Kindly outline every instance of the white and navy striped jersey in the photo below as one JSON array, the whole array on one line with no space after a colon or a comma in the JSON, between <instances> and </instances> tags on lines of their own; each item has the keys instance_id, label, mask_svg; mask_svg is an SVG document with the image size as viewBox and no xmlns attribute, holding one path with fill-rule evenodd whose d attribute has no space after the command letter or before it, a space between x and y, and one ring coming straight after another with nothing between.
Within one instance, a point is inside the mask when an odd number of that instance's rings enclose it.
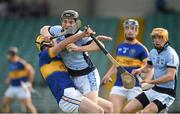
<instances>
[{"instance_id":1,"label":"white and navy striped jersey","mask_svg":"<svg viewBox=\"0 0 180 114\"><path fill-rule=\"evenodd\" d=\"M159 52L155 49L152 49L150 52L149 58L148 59L148 63L153 65L154 69L154 79L157 79L161 77L167 73L167 68L169 67L177 69L176 73L176 77L175 79L164 83L158 84L156 84L157 86L165 88L174 89L176 88L176 83L177 75L179 64L179 58L176 52L171 46L167 45L167 47L166 45L162 51L158 53Z\"/></svg>"}]
</instances>

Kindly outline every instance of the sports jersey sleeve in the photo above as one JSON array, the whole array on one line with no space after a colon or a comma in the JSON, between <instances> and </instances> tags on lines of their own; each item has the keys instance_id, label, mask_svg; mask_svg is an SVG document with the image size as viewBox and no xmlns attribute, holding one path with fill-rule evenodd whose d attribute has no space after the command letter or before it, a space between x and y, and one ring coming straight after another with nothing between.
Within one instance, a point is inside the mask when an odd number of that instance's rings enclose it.
<instances>
[{"instance_id":1,"label":"sports jersey sleeve","mask_svg":"<svg viewBox=\"0 0 180 114\"><path fill-rule=\"evenodd\" d=\"M64 31L63 30L61 26L55 25L57 26L51 26L49 29L49 33L53 36L58 36L60 32ZM64 35L62 36L60 36L57 40L56 38L57 43L58 43L66 38L65 37Z\"/></svg>"},{"instance_id":2,"label":"sports jersey sleeve","mask_svg":"<svg viewBox=\"0 0 180 114\"><path fill-rule=\"evenodd\" d=\"M57 25L56 26L52 26L49 28L49 32L52 36L56 36L57 35L62 31L62 27Z\"/></svg>"},{"instance_id":3,"label":"sports jersey sleeve","mask_svg":"<svg viewBox=\"0 0 180 114\"><path fill-rule=\"evenodd\" d=\"M45 50L41 52L39 57L41 58L39 59L44 59L49 60L53 58L54 56L55 58L55 56L52 51L52 48L51 48L47 50Z\"/></svg>"},{"instance_id":4,"label":"sports jersey sleeve","mask_svg":"<svg viewBox=\"0 0 180 114\"><path fill-rule=\"evenodd\" d=\"M177 68L179 65L179 59L177 55L172 52L171 52L166 56L168 56L167 59L167 67Z\"/></svg>"},{"instance_id":5,"label":"sports jersey sleeve","mask_svg":"<svg viewBox=\"0 0 180 114\"><path fill-rule=\"evenodd\" d=\"M148 57L149 53L147 49L144 47L143 46L142 51L140 58L143 62L147 62L148 61Z\"/></svg>"},{"instance_id":6,"label":"sports jersey sleeve","mask_svg":"<svg viewBox=\"0 0 180 114\"><path fill-rule=\"evenodd\" d=\"M152 50L149 54L149 55L147 59L147 63L150 65L152 65L152 59L151 58L152 54Z\"/></svg>"},{"instance_id":7,"label":"sports jersey sleeve","mask_svg":"<svg viewBox=\"0 0 180 114\"><path fill-rule=\"evenodd\" d=\"M87 45L91 43L92 42L92 38L90 37L85 37L80 40L82 46L83 45Z\"/></svg>"},{"instance_id":8,"label":"sports jersey sleeve","mask_svg":"<svg viewBox=\"0 0 180 114\"><path fill-rule=\"evenodd\" d=\"M31 64L27 63L27 61L26 61L22 59L21 58L20 63L26 68Z\"/></svg>"}]
</instances>

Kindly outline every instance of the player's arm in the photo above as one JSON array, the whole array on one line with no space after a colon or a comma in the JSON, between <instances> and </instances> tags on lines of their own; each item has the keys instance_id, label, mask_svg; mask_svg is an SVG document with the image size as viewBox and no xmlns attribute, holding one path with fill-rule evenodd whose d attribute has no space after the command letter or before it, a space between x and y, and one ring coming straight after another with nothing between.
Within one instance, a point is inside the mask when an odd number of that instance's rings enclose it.
<instances>
[{"instance_id":1,"label":"player's arm","mask_svg":"<svg viewBox=\"0 0 180 114\"><path fill-rule=\"evenodd\" d=\"M146 66L147 64L147 66L143 71L143 73L146 73L146 76L144 80L152 80L154 72L154 68L153 68L152 64L148 64L147 61L144 66Z\"/></svg>"},{"instance_id":2,"label":"player's arm","mask_svg":"<svg viewBox=\"0 0 180 114\"><path fill-rule=\"evenodd\" d=\"M109 69L105 75L102 80L102 83L106 84L107 83L108 83L110 78L116 71L117 70L115 66L113 64L110 69Z\"/></svg>"},{"instance_id":3,"label":"player's arm","mask_svg":"<svg viewBox=\"0 0 180 114\"><path fill-rule=\"evenodd\" d=\"M11 78L10 79L9 75L5 81L5 84L8 85L10 84Z\"/></svg>"},{"instance_id":4,"label":"player's arm","mask_svg":"<svg viewBox=\"0 0 180 114\"><path fill-rule=\"evenodd\" d=\"M167 65L167 70L166 74L155 80L151 80L150 82L147 82L153 84L158 84L167 82L173 80L174 80L174 79L176 75L177 69L176 68L179 64L179 58L173 53L167 53L167 62L166 67Z\"/></svg>"},{"instance_id":5,"label":"player's arm","mask_svg":"<svg viewBox=\"0 0 180 114\"><path fill-rule=\"evenodd\" d=\"M153 78L154 68L151 66L149 66L146 71L146 75L145 80L152 80Z\"/></svg>"},{"instance_id":6,"label":"player's arm","mask_svg":"<svg viewBox=\"0 0 180 114\"><path fill-rule=\"evenodd\" d=\"M69 44L67 47L68 50L80 52L89 51L87 52L94 51L98 51L99 49L99 48L93 40L89 45L79 46L78 46L74 44Z\"/></svg>"},{"instance_id":7,"label":"player's arm","mask_svg":"<svg viewBox=\"0 0 180 114\"><path fill-rule=\"evenodd\" d=\"M159 78L155 80L150 80L146 81L147 83L154 84L159 84L164 83L169 81L174 80L176 73L176 69L174 68L167 68L167 73Z\"/></svg>"},{"instance_id":8,"label":"player's arm","mask_svg":"<svg viewBox=\"0 0 180 114\"><path fill-rule=\"evenodd\" d=\"M68 50L81 52L88 51L88 52L92 51L96 51L100 50L96 43L95 42L91 40L90 43L87 44L82 46L78 46L74 44L69 44L67 47ZM97 36L96 39L99 40L99 41L103 46L105 45L101 42L100 41L101 40L112 40L112 38L107 36L99 35L101 36Z\"/></svg>"},{"instance_id":9,"label":"player's arm","mask_svg":"<svg viewBox=\"0 0 180 114\"><path fill-rule=\"evenodd\" d=\"M108 40L112 40L112 38L108 36L101 35L97 35L99 36L96 36L96 39L101 41Z\"/></svg>"},{"instance_id":10,"label":"player's arm","mask_svg":"<svg viewBox=\"0 0 180 114\"><path fill-rule=\"evenodd\" d=\"M131 74L132 72L132 75L138 75L142 73L146 73L149 74L147 73L151 74L153 71L153 66L150 64L148 63L144 65L145 66L138 69L132 70Z\"/></svg>"},{"instance_id":11,"label":"player's arm","mask_svg":"<svg viewBox=\"0 0 180 114\"><path fill-rule=\"evenodd\" d=\"M89 34L93 34L94 32L89 28L87 28L84 32L78 33L69 37L62 41L58 43L58 44L51 48L51 53L55 56L64 49L67 45L76 41L80 39L86 37L91 35Z\"/></svg>"},{"instance_id":12,"label":"player's arm","mask_svg":"<svg viewBox=\"0 0 180 114\"><path fill-rule=\"evenodd\" d=\"M151 58L151 56L148 51L146 47L144 46L143 45L143 50L141 54L140 59L142 60L143 64L143 66L138 69L134 69L131 73L132 73L132 75L136 76L142 73L146 73L146 78L144 79L151 80L152 79L154 70L153 69L153 64Z\"/></svg>"},{"instance_id":13,"label":"player's arm","mask_svg":"<svg viewBox=\"0 0 180 114\"><path fill-rule=\"evenodd\" d=\"M143 60L143 64L144 64L142 68L147 65L150 65L148 66L147 66L146 71L143 72L146 72L145 77L144 81L145 80L152 80L154 71L154 68L152 67L152 63L149 53L148 49L144 46L143 45L144 49L142 56L141 56Z\"/></svg>"},{"instance_id":14,"label":"player's arm","mask_svg":"<svg viewBox=\"0 0 180 114\"><path fill-rule=\"evenodd\" d=\"M33 67L29 64L28 65L27 63L26 68L28 72L28 77L30 82L32 83L34 79L35 71Z\"/></svg>"}]
</instances>

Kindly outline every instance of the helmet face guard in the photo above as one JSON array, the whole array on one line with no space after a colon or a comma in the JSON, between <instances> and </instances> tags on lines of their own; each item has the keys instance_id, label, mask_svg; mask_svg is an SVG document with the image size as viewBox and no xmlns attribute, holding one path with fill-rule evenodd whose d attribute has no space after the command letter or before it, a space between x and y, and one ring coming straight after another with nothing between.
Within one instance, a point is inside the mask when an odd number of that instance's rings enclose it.
<instances>
[{"instance_id":1,"label":"helmet face guard","mask_svg":"<svg viewBox=\"0 0 180 114\"><path fill-rule=\"evenodd\" d=\"M53 46L52 41L48 42L45 42L43 35L39 35L36 39L35 44L36 42L36 48L40 51L42 51L45 46L48 47L52 47Z\"/></svg>"},{"instance_id":2,"label":"helmet face guard","mask_svg":"<svg viewBox=\"0 0 180 114\"><path fill-rule=\"evenodd\" d=\"M123 23L124 27L129 26L133 26L139 28L139 24L138 21L137 21L133 19L127 19L126 21L125 19L124 25Z\"/></svg>"},{"instance_id":3,"label":"helmet face guard","mask_svg":"<svg viewBox=\"0 0 180 114\"><path fill-rule=\"evenodd\" d=\"M133 19L128 19L126 20L125 20L123 24L125 31L125 35L127 40L131 40L135 39L138 33L139 24L138 21L137 21Z\"/></svg>"},{"instance_id":4,"label":"helmet face guard","mask_svg":"<svg viewBox=\"0 0 180 114\"><path fill-rule=\"evenodd\" d=\"M67 10L63 12L61 16L61 18L63 29L68 30L69 28L73 28L71 29L76 28L74 29L76 33L80 28L81 24L81 21L79 20L79 16L78 12L77 12L73 10Z\"/></svg>"}]
</instances>

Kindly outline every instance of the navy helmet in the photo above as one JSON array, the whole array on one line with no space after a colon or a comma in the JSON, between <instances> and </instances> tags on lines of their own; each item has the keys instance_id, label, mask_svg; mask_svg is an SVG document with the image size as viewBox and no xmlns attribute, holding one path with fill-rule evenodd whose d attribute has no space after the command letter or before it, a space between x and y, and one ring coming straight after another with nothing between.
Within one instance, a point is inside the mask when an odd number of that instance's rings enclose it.
<instances>
[{"instance_id":1,"label":"navy helmet","mask_svg":"<svg viewBox=\"0 0 180 114\"><path fill-rule=\"evenodd\" d=\"M133 26L139 28L139 24L137 20L132 19L128 19L126 20L125 20L123 24L125 28L126 27L129 26Z\"/></svg>"},{"instance_id":2,"label":"navy helmet","mask_svg":"<svg viewBox=\"0 0 180 114\"><path fill-rule=\"evenodd\" d=\"M79 16L78 12L77 12L74 10L66 10L62 13L61 18L62 20L66 18L71 18L75 19L75 20L79 18Z\"/></svg>"}]
</instances>

